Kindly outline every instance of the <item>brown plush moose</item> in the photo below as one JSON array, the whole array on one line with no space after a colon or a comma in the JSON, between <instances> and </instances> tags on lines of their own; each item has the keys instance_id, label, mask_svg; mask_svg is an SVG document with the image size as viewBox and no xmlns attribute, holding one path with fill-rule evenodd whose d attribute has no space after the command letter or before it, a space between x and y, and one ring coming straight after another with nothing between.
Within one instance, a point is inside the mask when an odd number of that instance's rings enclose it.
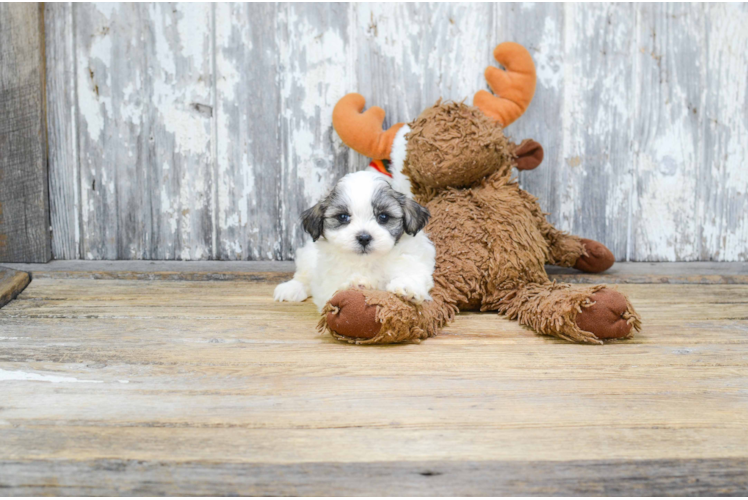
<instances>
[{"instance_id":1,"label":"brown plush moose","mask_svg":"<svg viewBox=\"0 0 748 500\"><path fill-rule=\"evenodd\" d=\"M640 328L640 319L625 296L602 285L579 287L549 281L544 264L572 267L587 272L602 272L614 264L614 256L603 244L561 232L548 222L535 197L522 190L511 176L512 166L522 170L535 168L543 159L543 147L529 139L515 145L507 139L503 129L524 113L534 94L536 78L532 56L520 45L506 41L495 48L494 57L506 70L489 67L484 75L495 95L483 90L476 93L473 106L451 102L437 102L408 125L398 124L383 132L384 111L376 106L362 113L366 101L359 94L349 94L339 101L333 112L333 125L343 142L365 156L386 160L394 188L411 194L433 215L425 230L437 248L432 300L417 305L384 291L351 289L338 292L325 307L319 326L339 340L360 344L418 341L434 335L461 310L496 311L542 334L573 341L599 344L605 339L625 338Z\"/></svg>"}]
</instances>

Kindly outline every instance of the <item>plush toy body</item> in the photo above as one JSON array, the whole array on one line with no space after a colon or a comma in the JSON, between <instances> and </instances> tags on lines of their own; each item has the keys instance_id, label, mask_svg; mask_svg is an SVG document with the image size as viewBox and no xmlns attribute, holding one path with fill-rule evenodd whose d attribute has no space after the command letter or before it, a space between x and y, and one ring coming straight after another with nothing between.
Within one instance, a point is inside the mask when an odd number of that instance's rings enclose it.
<instances>
[{"instance_id":1,"label":"plush toy body","mask_svg":"<svg viewBox=\"0 0 748 500\"><path fill-rule=\"evenodd\" d=\"M534 94L535 80L534 66L527 50L517 44L507 43L498 46L493 54L507 71L489 68L485 75L498 98L482 90L474 98L475 107L454 103L437 103L408 125L395 125L386 132L381 130L384 112L375 107L362 114L364 99L356 94L345 96L336 107L332 121L345 143L364 154L391 159L392 181L397 190L410 190L417 201L428 208L432 216L425 230L437 249L432 300L417 306L386 292L367 290L348 290L337 293L324 309L320 326L338 339L358 343L385 343L416 341L435 335L460 310L496 311L540 333L578 342L601 343L602 339L627 337L641 324L626 296L602 286L578 287L550 282L543 266L547 263L598 273L610 267L615 259L604 245L556 230L546 219L535 197L522 190L511 177L512 168L533 169L542 161L542 147L530 139L517 145L507 140L502 129L523 113Z\"/></svg>"}]
</instances>

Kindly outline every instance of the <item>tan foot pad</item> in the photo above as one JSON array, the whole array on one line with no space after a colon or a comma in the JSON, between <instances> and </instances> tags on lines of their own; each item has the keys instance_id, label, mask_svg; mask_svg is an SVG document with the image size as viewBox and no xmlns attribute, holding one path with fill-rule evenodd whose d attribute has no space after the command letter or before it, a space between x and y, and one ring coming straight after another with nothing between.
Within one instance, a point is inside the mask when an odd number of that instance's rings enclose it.
<instances>
[{"instance_id":1,"label":"tan foot pad","mask_svg":"<svg viewBox=\"0 0 748 500\"><path fill-rule=\"evenodd\" d=\"M0 266L0 308L2 307L11 301L24 290L30 281L30 277L27 273L6 268Z\"/></svg>"}]
</instances>

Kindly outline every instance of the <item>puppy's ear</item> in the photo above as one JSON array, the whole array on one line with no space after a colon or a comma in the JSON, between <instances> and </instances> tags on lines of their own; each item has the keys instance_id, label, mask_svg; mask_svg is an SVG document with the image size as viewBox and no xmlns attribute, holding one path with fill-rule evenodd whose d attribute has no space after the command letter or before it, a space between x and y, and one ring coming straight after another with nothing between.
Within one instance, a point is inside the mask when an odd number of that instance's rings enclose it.
<instances>
[{"instance_id":1,"label":"puppy's ear","mask_svg":"<svg viewBox=\"0 0 748 500\"><path fill-rule=\"evenodd\" d=\"M430 217L430 213L428 209L409 198L402 196L401 203L404 214L404 229L407 234L411 235L415 235L426 226Z\"/></svg>"},{"instance_id":2,"label":"puppy's ear","mask_svg":"<svg viewBox=\"0 0 748 500\"><path fill-rule=\"evenodd\" d=\"M317 241L323 233L324 225L324 215L327 207L323 201L301 213L302 224L305 231L311 235L313 241Z\"/></svg>"}]
</instances>

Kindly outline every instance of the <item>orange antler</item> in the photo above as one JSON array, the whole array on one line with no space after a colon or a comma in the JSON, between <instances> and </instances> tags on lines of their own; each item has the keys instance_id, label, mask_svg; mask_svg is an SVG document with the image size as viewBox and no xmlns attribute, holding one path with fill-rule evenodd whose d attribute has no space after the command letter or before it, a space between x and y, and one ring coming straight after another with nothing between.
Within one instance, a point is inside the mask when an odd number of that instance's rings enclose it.
<instances>
[{"instance_id":1,"label":"orange antler","mask_svg":"<svg viewBox=\"0 0 748 500\"><path fill-rule=\"evenodd\" d=\"M385 113L383 109L375 106L362 113L365 106L365 98L358 93L351 93L340 99L333 110L333 126L344 143L351 148L360 153L373 159L389 159L392 144L397 132L403 125L402 123L395 124L386 131L382 129Z\"/></svg>"},{"instance_id":2,"label":"orange antler","mask_svg":"<svg viewBox=\"0 0 748 500\"><path fill-rule=\"evenodd\" d=\"M536 83L536 73L534 64L528 51L521 45L511 42L504 42L496 47L493 52L494 58L505 67L506 72L490 65L485 72L485 78L496 96L484 90L478 91L474 97L473 104L488 116L500 122L503 126L507 126L521 116L529 105L534 95Z\"/></svg>"}]
</instances>

